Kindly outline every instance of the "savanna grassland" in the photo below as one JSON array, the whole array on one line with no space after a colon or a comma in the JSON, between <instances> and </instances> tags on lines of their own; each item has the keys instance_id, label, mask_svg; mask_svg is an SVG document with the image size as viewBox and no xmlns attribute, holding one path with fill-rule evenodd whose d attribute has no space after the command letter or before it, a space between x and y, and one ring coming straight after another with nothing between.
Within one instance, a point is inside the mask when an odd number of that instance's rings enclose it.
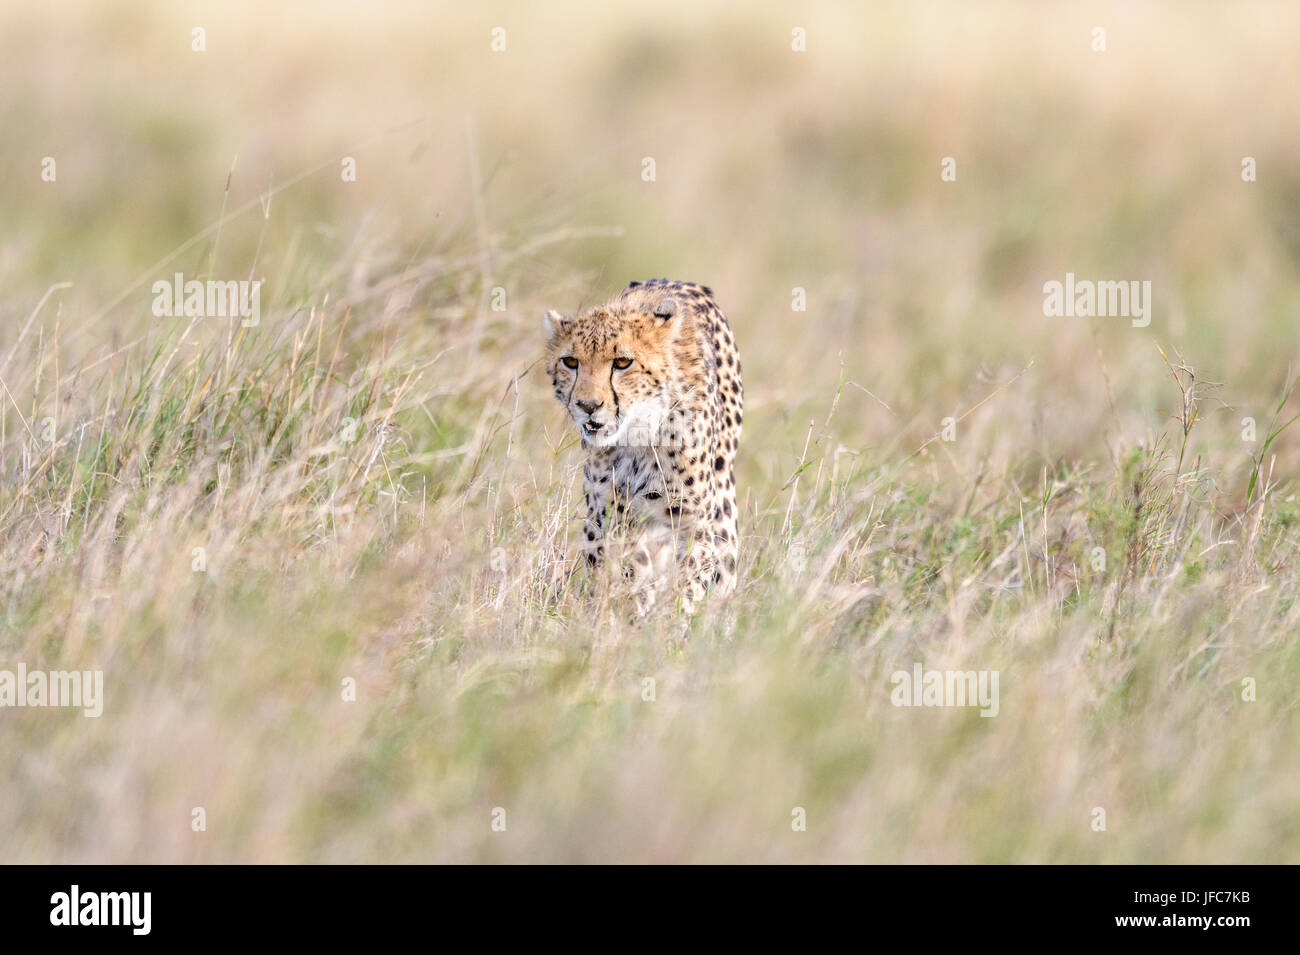
<instances>
[{"instance_id":1,"label":"savanna grassland","mask_svg":"<svg viewBox=\"0 0 1300 955\"><path fill-rule=\"evenodd\" d=\"M0 708L0 859L7 862L476 861L1295 862L1300 856L1300 443L1292 381L1300 366L1300 11L1290 4L635 4L613 9L560 4L98 3L53 1L0 11L0 668L103 669L104 715L54 708ZM540 369L543 309L575 310L653 275L708 283L731 320L744 359L746 418L738 465L742 544L739 593L685 623L671 608L634 620L630 601L575 564L582 503L578 442ZM914 665L1000 673L999 712L891 706L891 673ZM1066 276L1152 282L1151 320L1044 316L1043 284ZM263 279L259 322L154 315L153 282Z\"/></svg>"}]
</instances>

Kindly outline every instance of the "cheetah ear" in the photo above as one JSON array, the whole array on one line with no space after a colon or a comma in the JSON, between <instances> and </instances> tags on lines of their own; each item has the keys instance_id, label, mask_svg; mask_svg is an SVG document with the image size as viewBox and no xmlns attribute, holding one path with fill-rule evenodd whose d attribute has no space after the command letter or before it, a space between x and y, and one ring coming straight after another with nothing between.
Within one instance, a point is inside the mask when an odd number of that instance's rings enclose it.
<instances>
[{"instance_id":1,"label":"cheetah ear","mask_svg":"<svg viewBox=\"0 0 1300 955\"><path fill-rule=\"evenodd\" d=\"M560 312L554 309L550 309L545 312L543 317L545 331L549 337L554 338L567 327L569 320L563 316Z\"/></svg>"},{"instance_id":2,"label":"cheetah ear","mask_svg":"<svg viewBox=\"0 0 1300 955\"><path fill-rule=\"evenodd\" d=\"M668 298L661 301L655 308L653 312L655 317L666 320L670 319L677 313L677 303L675 299Z\"/></svg>"}]
</instances>

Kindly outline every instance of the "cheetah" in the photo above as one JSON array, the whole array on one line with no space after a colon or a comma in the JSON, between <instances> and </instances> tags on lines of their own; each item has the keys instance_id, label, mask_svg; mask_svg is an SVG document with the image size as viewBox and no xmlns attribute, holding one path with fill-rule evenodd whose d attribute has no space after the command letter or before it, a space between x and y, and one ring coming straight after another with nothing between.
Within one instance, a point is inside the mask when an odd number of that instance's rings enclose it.
<instances>
[{"instance_id":1,"label":"cheetah","mask_svg":"<svg viewBox=\"0 0 1300 955\"><path fill-rule=\"evenodd\" d=\"M741 431L743 395L740 357L729 323L706 285L656 279L632 283L611 301L567 318L554 309L546 312L547 368L556 396L577 426L584 455L585 519L583 553L593 569L604 560L607 535L623 535L634 541L625 575L633 582L639 613L654 606L656 592L675 581L685 614L693 615L707 590L726 596L736 585L738 547L735 460Z\"/></svg>"}]
</instances>

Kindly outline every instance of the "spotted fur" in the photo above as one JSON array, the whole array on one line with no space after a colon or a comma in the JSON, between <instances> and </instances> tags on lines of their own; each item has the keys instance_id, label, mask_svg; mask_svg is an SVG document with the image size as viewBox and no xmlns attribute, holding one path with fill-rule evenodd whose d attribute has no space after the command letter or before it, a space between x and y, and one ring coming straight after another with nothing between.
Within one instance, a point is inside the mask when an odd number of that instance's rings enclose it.
<instances>
[{"instance_id":1,"label":"spotted fur","mask_svg":"<svg viewBox=\"0 0 1300 955\"><path fill-rule=\"evenodd\" d=\"M710 586L722 595L735 589L738 550L736 490L734 464L741 432L743 395L739 354L728 322L707 287L691 283L660 279L632 283L613 300L568 318L555 311L547 312L547 367L556 395L579 429L584 453L584 554L593 567L604 559L607 536L628 531L635 542L625 574L634 581L640 609L648 610L667 579L678 581L684 611L692 614Z\"/></svg>"}]
</instances>

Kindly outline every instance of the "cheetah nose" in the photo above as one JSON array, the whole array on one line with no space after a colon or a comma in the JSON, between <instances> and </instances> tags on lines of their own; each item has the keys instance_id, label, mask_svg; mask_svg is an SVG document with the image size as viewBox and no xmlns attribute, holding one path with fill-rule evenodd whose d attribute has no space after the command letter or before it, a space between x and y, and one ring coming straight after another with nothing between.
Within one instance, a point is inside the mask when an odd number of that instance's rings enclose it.
<instances>
[{"instance_id":1,"label":"cheetah nose","mask_svg":"<svg viewBox=\"0 0 1300 955\"><path fill-rule=\"evenodd\" d=\"M589 415L595 412L601 406L603 402L595 401L576 400L575 403L582 411Z\"/></svg>"}]
</instances>

